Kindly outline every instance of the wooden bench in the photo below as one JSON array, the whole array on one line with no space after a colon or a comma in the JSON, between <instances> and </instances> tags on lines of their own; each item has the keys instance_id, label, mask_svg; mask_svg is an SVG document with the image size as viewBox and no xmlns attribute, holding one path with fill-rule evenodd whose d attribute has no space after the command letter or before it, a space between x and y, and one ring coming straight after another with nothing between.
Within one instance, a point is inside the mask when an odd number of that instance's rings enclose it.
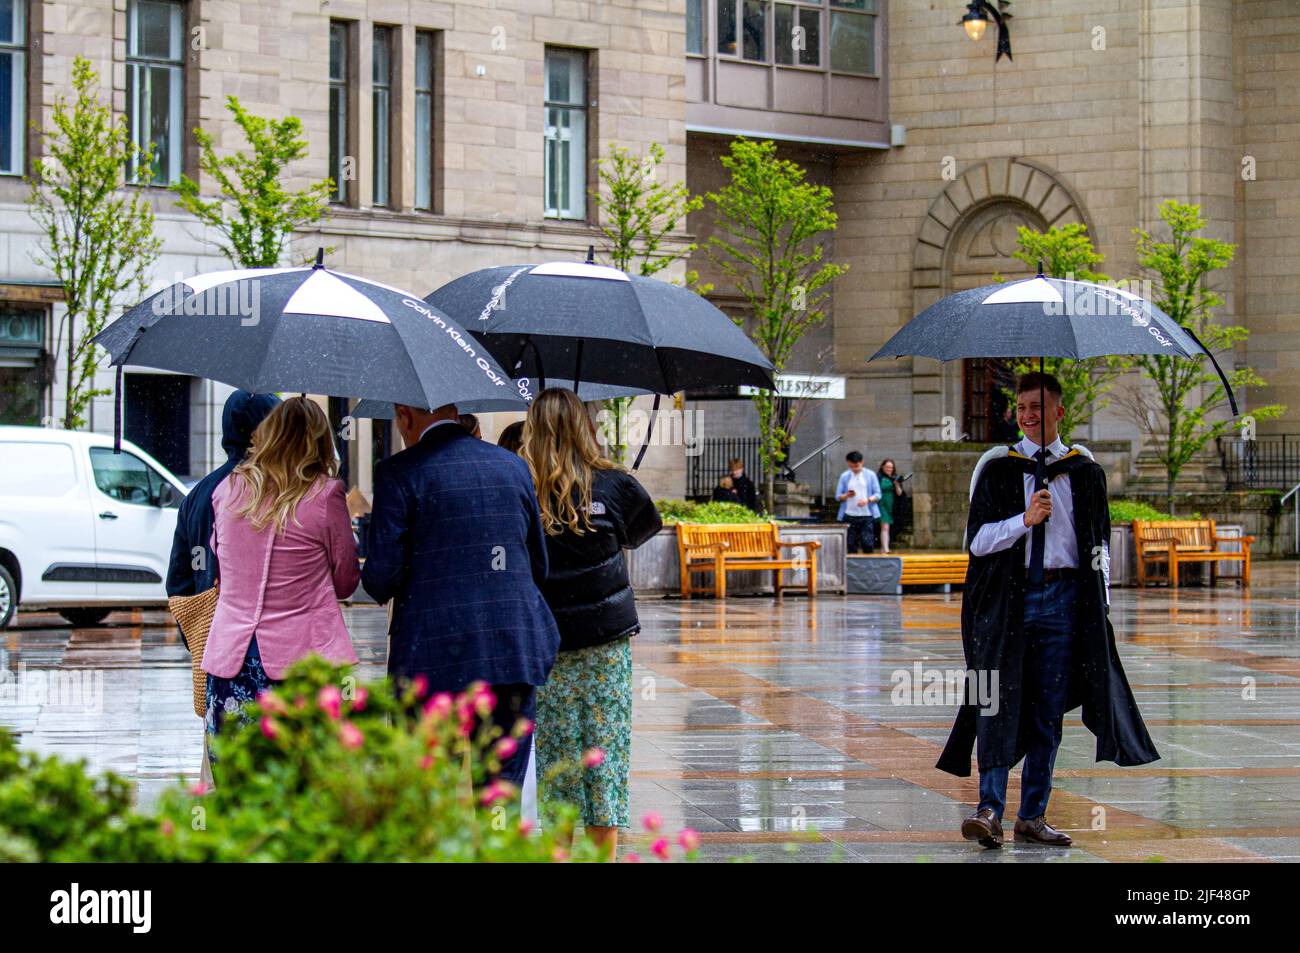
<instances>
[{"instance_id":1,"label":"wooden bench","mask_svg":"<svg viewBox=\"0 0 1300 953\"><path fill-rule=\"evenodd\" d=\"M782 542L775 522L757 524L677 524L677 535L682 597L712 592L717 599L726 597L726 573L730 571L770 570L774 572L774 595L781 596L785 587L783 575L786 570L807 570L807 592L810 597L816 594L816 552L821 543L815 541L801 542ZM696 585L692 576L712 572L714 577L712 587L705 582ZM782 549L803 549L805 554L796 558L783 557Z\"/></svg>"},{"instance_id":2,"label":"wooden bench","mask_svg":"<svg viewBox=\"0 0 1300 953\"><path fill-rule=\"evenodd\" d=\"M1144 587L1150 582L1167 582L1172 589L1179 586L1179 566L1191 563L1209 563L1211 587L1217 583L1217 564L1224 561L1242 563L1241 584L1243 588L1250 585L1250 549L1254 536L1223 537L1216 535L1215 520L1154 521L1133 520L1133 529L1138 586ZM1218 547L1223 542L1239 543L1241 552L1224 551ZM1149 564L1165 563L1165 574L1152 572Z\"/></svg>"},{"instance_id":3,"label":"wooden bench","mask_svg":"<svg viewBox=\"0 0 1300 953\"><path fill-rule=\"evenodd\" d=\"M969 560L968 553L957 553L915 554L910 553L902 555L902 569L900 585L940 585L965 584Z\"/></svg>"}]
</instances>

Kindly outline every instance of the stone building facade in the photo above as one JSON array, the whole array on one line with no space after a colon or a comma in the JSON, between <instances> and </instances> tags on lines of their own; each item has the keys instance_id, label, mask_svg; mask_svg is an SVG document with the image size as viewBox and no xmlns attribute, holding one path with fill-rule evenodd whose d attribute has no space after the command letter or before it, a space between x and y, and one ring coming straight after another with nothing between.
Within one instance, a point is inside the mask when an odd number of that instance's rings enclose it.
<instances>
[{"instance_id":1,"label":"stone building facade","mask_svg":"<svg viewBox=\"0 0 1300 953\"><path fill-rule=\"evenodd\" d=\"M816 403L801 425L797 454L839 435L830 478L849 447L912 469L914 442L942 440L945 417L974 440L986 435L992 371L979 365L912 360L868 363L867 357L916 312L946 293L1026 271L1013 252L1016 226L1085 222L1113 277L1137 273L1132 228L1158 229L1157 206L1168 197L1202 204L1215 237L1238 243L1236 259L1219 280L1228 300L1219 317L1248 327L1251 340L1228 359L1254 366L1270 385L1246 396L1245 407L1279 401L1291 408L1281 420L1260 423L1261 434L1290 432L1300 411L1299 265L1300 183L1291 154L1300 139L1300 3L1290 0L1099 0L1084 7L1062 0L1009 3L1013 60L995 63L992 33L973 44L956 23L966 5L958 0L825 0L737 5L733 0L499 0L495 2L187 0L184 7L184 122L211 130L224 150L241 144L223 101L234 94L254 113L301 116L312 151L293 171L297 185L326 176L337 153L352 157L354 175L326 223L296 237L295 261L327 245L332 266L423 293L466 271L494 264L580 258L598 238L591 203L569 217L547 215L547 51L576 55L585 67L585 185L595 184L594 161L610 142L643 152L653 141L666 147L668 176L702 194L723 182L718 158L731 136L769 137L835 193L839 224L825 250L851 270L834 284L828 322L805 339L790 370L844 375L846 399ZM116 110L127 111L130 9L142 0L30 0L27 28L29 114L47 119L55 96L67 91L72 56L88 56L111 86ZM52 324L59 308L29 254L35 235L21 203L26 191L14 177L0 175L0 297L12 302L39 298ZM165 241L158 279L224 266L164 189L148 189ZM188 472L201 473L215 458L223 386L188 380ZM752 435L755 418L746 401L686 398L706 439ZM641 472L656 495L682 495L689 461L681 446L655 446ZM389 103L387 203L375 205L375 111L381 85ZM1140 442L1135 426L1113 409L1100 413L1083 439ZM364 490L372 457L385 449L364 423L349 463ZM702 249L689 259L727 309L739 306ZM432 151L423 167L415 154L421 97L431 111ZM375 82L375 27L388 28L389 81ZM706 242L713 226L708 208L693 215L678 240ZM346 88L345 131L331 125L331 87ZM341 44L347 81L331 83L331 36ZM93 427L111 429L111 402L96 402ZM60 413L58 380L43 395L43 414ZM803 48L785 47L783 29L804 25ZM435 64L427 93L416 75L430 52ZM197 157L188 142L179 162L193 176Z\"/></svg>"}]
</instances>

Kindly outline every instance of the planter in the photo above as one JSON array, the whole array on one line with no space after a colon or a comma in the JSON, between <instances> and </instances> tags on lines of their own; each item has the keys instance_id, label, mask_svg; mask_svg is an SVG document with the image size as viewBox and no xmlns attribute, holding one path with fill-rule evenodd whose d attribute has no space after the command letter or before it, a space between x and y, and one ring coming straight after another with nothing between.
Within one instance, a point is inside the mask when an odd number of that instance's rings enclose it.
<instances>
[{"instance_id":1,"label":"planter","mask_svg":"<svg viewBox=\"0 0 1300 953\"><path fill-rule=\"evenodd\" d=\"M680 592L680 568L675 527L669 525L636 550L624 551L632 588L639 593ZM846 543L847 527L843 524L806 524L795 526L781 526L780 533L782 540L795 542L816 541L822 544L817 553L818 592L844 592L846 585ZM769 571L729 572L727 579L728 594L756 594L771 591L773 573ZM806 570L785 572L786 585L793 586L806 582Z\"/></svg>"}]
</instances>

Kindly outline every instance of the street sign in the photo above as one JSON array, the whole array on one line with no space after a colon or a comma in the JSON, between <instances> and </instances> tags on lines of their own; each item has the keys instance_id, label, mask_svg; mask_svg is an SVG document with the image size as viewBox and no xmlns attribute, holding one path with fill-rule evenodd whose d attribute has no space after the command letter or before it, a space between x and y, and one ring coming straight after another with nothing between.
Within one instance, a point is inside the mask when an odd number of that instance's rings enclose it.
<instances>
[{"instance_id":1,"label":"street sign","mask_svg":"<svg viewBox=\"0 0 1300 953\"><path fill-rule=\"evenodd\" d=\"M781 374L776 376L777 391L779 396L794 399L800 398L845 400L845 377L798 374ZM741 396L751 396L759 392L756 388L742 384L738 389Z\"/></svg>"}]
</instances>

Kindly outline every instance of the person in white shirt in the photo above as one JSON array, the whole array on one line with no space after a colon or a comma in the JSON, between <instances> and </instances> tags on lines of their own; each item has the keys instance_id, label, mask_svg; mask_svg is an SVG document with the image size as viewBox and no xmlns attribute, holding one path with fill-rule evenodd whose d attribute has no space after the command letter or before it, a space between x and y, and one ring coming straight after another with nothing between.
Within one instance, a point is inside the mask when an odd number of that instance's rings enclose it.
<instances>
[{"instance_id":1,"label":"person in white shirt","mask_svg":"<svg viewBox=\"0 0 1300 953\"><path fill-rule=\"evenodd\" d=\"M1084 723L1097 737L1096 759L1124 765L1144 764L1159 759L1123 672L1108 615L1109 538L1110 526L1105 473L1083 446L1066 447L1056 432L1064 413L1059 382L1051 375L1030 373L1017 382L1016 418L1026 437L1013 447L997 447L982 456L971 482L971 503L966 535L971 555L962 606L963 647L967 666L967 696L937 767L961 777L970 775L971 748L978 743L979 805L962 824L962 836L989 848L1002 845L1002 818L1010 769L1024 758L1015 840L1067 848L1072 838L1048 825L1045 818L1065 712L1082 705Z\"/></svg>"},{"instance_id":2,"label":"person in white shirt","mask_svg":"<svg viewBox=\"0 0 1300 953\"><path fill-rule=\"evenodd\" d=\"M880 516L879 503L882 493L878 478L874 472L865 468L863 455L858 451L852 451L845 456L848 467L841 475L837 485L836 498L840 503L837 520L848 523L847 553L871 553L874 547L874 521Z\"/></svg>"}]
</instances>

